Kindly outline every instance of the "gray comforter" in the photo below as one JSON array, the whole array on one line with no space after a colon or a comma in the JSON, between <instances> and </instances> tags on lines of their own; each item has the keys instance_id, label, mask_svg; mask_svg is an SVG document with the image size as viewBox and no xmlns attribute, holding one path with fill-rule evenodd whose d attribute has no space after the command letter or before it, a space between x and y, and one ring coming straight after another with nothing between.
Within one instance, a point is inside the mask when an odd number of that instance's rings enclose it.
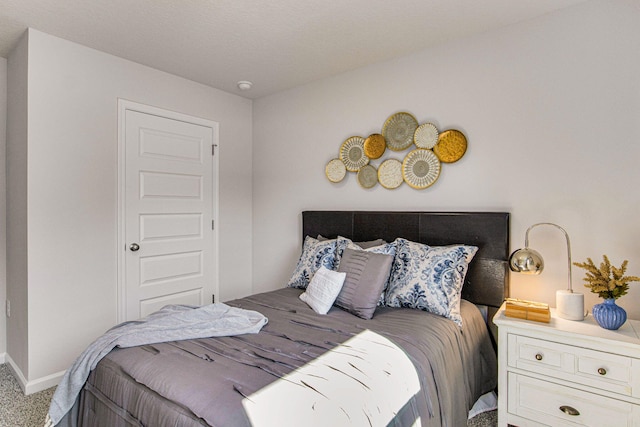
<instances>
[{"instance_id":1,"label":"gray comforter","mask_svg":"<svg viewBox=\"0 0 640 427\"><path fill-rule=\"evenodd\" d=\"M474 305L463 300L461 308L464 325L462 330L449 320L417 309L378 308L373 319L367 321L334 307L324 316L315 313L299 299L300 290L288 288L227 302L231 306L262 312L270 321L258 334L231 337L203 338L115 349L106 355L89 376L74 413L79 426L143 425L150 426L220 426L309 425L312 419L319 425L330 425L466 426L468 412L478 397L496 387L496 360L484 319ZM389 347L381 351L377 369L367 370L362 367L375 353L375 345ZM359 399L367 405L364 417L342 403ZM402 405L394 403L392 420L370 416L390 410L383 405L398 400ZM398 368L408 360L411 367L407 372L407 381L398 377ZM330 390L336 382L328 379L330 375L346 379L336 392ZM374 379L389 375L381 390ZM300 409L298 418L291 417L292 409Z\"/></svg>"},{"instance_id":2,"label":"gray comforter","mask_svg":"<svg viewBox=\"0 0 640 427\"><path fill-rule=\"evenodd\" d=\"M76 360L68 370L55 391L50 407L45 426L56 426L72 407L90 372L104 356L116 347L123 348L149 344L188 339L256 333L267 323L267 318L258 312L240 309L220 303L199 307L193 307L181 305L169 305L143 319L124 323L113 328L94 341Z\"/></svg>"}]
</instances>

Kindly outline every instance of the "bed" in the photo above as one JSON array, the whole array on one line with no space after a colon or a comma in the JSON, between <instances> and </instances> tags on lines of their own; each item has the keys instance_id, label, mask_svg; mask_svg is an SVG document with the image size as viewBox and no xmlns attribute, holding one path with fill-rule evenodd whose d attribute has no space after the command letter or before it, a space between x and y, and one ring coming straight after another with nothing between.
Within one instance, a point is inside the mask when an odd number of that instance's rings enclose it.
<instances>
[{"instance_id":1,"label":"bed","mask_svg":"<svg viewBox=\"0 0 640 427\"><path fill-rule=\"evenodd\" d=\"M507 264L509 233L509 213L475 212L465 213L419 212L305 211L302 215L303 257L309 241L335 243L335 251L343 242L342 263L361 255L377 260L363 244L368 241L375 248L394 242L444 248L461 244L477 248L463 275L462 299L451 317L413 308L403 302L400 307L372 307L369 320L352 310L332 306L325 315L320 314L299 297L312 289L292 286L227 302L229 306L260 312L269 320L258 334L185 340L115 349L105 356L91 372L72 410L58 425L73 426L212 426L333 425L465 426L468 412L480 395L495 389L497 381L495 342L487 322L508 294ZM387 291L391 285L392 270L384 280Z\"/></svg>"}]
</instances>

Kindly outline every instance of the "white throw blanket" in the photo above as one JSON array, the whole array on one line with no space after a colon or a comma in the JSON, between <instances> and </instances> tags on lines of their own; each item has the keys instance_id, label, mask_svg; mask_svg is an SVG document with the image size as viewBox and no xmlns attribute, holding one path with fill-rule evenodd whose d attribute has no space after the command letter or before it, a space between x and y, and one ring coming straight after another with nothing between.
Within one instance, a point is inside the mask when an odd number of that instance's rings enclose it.
<instances>
[{"instance_id":1,"label":"white throw blanket","mask_svg":"<svg viewBox=\"0 0 640 427\"><path fill-rule=\"evenodd\" d=\"M123 323L113 328L97 339L79 356L63 378L55 391L45 423L45 427L54 427L73 406L78 395L90 373L101 359L115 347L125 348L141 345L189 339L257 333L267 322L267 318L258 312L228 306L222 302L201 307L194 307L179 305L169 305L141 320Z\"/></svg>"}]
</instances>

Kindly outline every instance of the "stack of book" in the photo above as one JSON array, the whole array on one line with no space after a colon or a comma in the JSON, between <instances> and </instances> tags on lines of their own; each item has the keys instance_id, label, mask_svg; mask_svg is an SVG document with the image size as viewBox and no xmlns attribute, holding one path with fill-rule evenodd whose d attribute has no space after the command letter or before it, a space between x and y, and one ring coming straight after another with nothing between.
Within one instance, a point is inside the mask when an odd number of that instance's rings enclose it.
<instances>
[{"instance_id":1,"label":"stack of book","mask_svg":"<svg viewBox=\"0 0 640 427\"><path fill-rule=\"evenodd\" d=\"M505 305L505 316L541 322L549 323L551 318L548 304L524 300L519 299L507 298Z\"/></svg>"}]
</instances>

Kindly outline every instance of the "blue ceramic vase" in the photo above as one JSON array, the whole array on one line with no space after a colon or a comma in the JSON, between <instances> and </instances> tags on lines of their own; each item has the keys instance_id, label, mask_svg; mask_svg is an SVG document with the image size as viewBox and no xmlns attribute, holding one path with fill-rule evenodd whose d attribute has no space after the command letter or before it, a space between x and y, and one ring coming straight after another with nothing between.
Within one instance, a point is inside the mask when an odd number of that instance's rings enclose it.
<instances>
[{"instance_id":1,"label":"blue ceramic vase","mask_svg":"<svg viewBox=\"0 0 640 427\"><path fill-rule=\"evenodd\" d=\"M601 303L594 305L592 311L592 315L599 325L603 328L611 330L616 330L622 326L626 322L627 316L626 311L615 303L615 299L611 298L607 298Z\"/></svg>"}]
</instances>

